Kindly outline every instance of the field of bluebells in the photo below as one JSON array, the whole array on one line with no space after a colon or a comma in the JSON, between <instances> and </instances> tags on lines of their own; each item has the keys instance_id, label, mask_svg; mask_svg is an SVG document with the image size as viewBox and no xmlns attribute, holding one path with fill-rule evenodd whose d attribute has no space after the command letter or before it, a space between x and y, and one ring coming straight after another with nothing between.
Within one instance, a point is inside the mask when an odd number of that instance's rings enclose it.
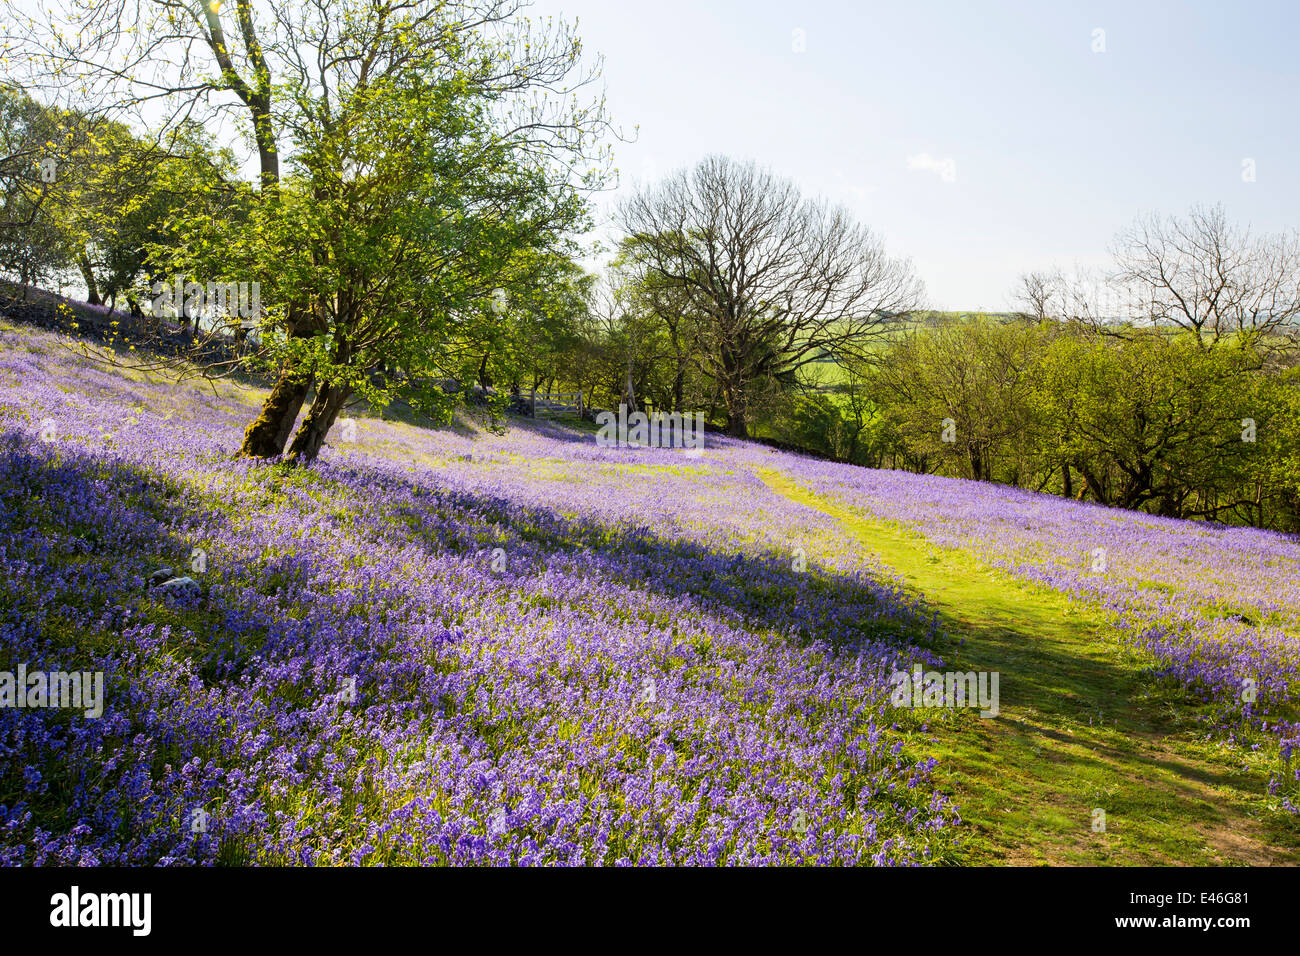
<instances>
[{"instance_id":1,"label":"field of bluebells","mask_svg":"<svg viewBox=\"0 0 1300 956\"><path fill-rule=\"evenodd\" d=\"M68 711L0 709L0 864L921 864L954 860L961 815L936 784L936 763L886 699L890 672L915 662L941 666L938 620L832 518L780 497L759 476L774 467L819 494L990 561L1012 574L1108 607L1121 636L1154 655L1166 674L1223 705L1219 730L1262 729L1285 759L1294 745L1300 546L1281 535L1150 518L992 486L826 464L712 436L702 458L670 450L598 447L592 435L538 421L498 433L472 424L438 431L361 418L352 441L337 435L310 470L232 458L260 396L231 386L173 385L94 365L54 333L0 326L0 670L103 670L108 700L99 720ZM194 577L197 591L169 595L147 582L161 567ZM1259 689L1254 704L1241 700L1247 678Z\"/></svg>"},{"instance_id":2,"label":"field of bluebells","mask_svg":"<svg viewBox=\"0 0 1300 956\"><path fill-rule=\"evenodd\" d=\"M911 529L936 546L968 552L1012 575L1104 608L1121 639L1154 657L1157 675L1173 678L1213 706L1213 719L1229 743L1245 731L1259 731L1279 753L1281 769L1271 785L1289 811L1299 814L1300 759L1294 760L1300 739L1300 539L1268 531L1172 519L1102 507L1006 487L940 477L844 468L803 460L792 469L793 476L806 487L860 513Z\"/></svg>"},{"instance_id":3,"label":"field of bluebells","mask_svg":"<svg viewBox=\"0 0 1300 956\"><path fill-rule=\"evenodd\" d=\"M541 423L500 435L477 429L433 431L363 419L354 442L335 441L311 470L233 459L256 394L150 382L90 363L52 333L0 328L0 669L104 671L107 701L99 720L65 710L0 709L0 862L8 864L917 864L948 859L961 818L933 781L934 762L897 728L885 704L888 673L914 660L934 665L935 621L830 521L769 493L735 446L688 461L682 451L598 448L591 437ZM194 577L195 593L165 594L147 580L162 567Z\"/></svg>"}]
</instances>

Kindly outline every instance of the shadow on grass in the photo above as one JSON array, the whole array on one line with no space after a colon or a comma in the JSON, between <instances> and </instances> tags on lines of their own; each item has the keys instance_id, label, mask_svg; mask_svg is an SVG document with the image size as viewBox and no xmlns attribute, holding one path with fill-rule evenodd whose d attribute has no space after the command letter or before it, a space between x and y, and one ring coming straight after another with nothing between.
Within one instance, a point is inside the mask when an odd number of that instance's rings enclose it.
<instances>
[{"instance_id":1,"label":"shadow on grass","mask_svg":"<svg viewBox=\"0 0 1300 956\"><path fill-rule=\"evenodd\" d=\"M1300 821L1288 813L1265 813L1267 774L1207 740L1215 708L1175 680L1159 677L1152 657L1117 645L1101 614L1061 595L977 566L973 552L945 549L935 562L930 548L913 534L870 520L807 492L792 481L769 475L768 484L805 506L835 517L928 599L949 642L940 647L954 669L1000 673L1001 716L943 736L936 743L945 772L959 776L964 816L985 842L974 850L985 859L1079 863L1210 863L1207 846L1225 860L1251 863L1300 862ZM1107 832L1093 833L1091 813L1100 807L1113 822Z\"/></svg>"},{"instance_id":2,"label":"shadow on grass","mask_svg":"<svg viewBox=\"0 0 1300 956\"><path fill-rule=\"evenodd\" d=\"M285 574L309 576L333 570L328 554L308 551L286 556L283 565L226 555L219 570L193 576L207 582L195 599L159 599L144 586L146 577L163 565L185 576L194 544L231 529L231 515L203 503L198 490L110 455L68 443L45 446L12 429L0 435L0 539L10 544L4 558L23 561L22 587L14 586L1 617L0 666L21 659L31 667L90 667L125 658L149 658L118 672L103 726L119 726L116 747L128 748L150 693L139 685L149 663L171 654L192 660L204 685L237 691L242 681L285 658L303 654L316 636L298 617ZM342 502L349 472L360 472L397 523L392 527L433 557L482 553L486 535L498 534L527 548L534 565L502 586L542 590L547 563L563 558L590 559L611 581L689 602L719 620L738 619L798 645L827 640L872 658L927 639L922 609L900 600L892 586L865 577L853 578L810 565L809 572L794 572L784 555L719 554L688 540L665 539L634 523L617 527L566 517L546 508L523 507L503 497L452 491L352 460L311 470L265 465L260 476L336 483ZM54 736L46 753L12 750L0 764L0 807L26 806L48 833L63 834L86 823L87 782L98 770L81 766L76 782L32 791L25 767L39 765L55 779L69 771ZM214 721L181 726L165 741L153 772L222 754L221 725ZM55 711L10 712L7 719L28 724L14 739L35 739L61 717ZM330 665L354 677L363 699L369 687L365 655L341 656ZM327 599L362 620L368 592L341 588ZM297 699L255 702L285 716L306 706ZM302 517L350 524L337 509L328 517L315 513ZM148 829L150 808L140 806L134 827ZM132 644L142 625L150 626L145 646ZM428 718L444 717L439 704L427 701ZM458 733L483 735L462 722Z\"/></svg>"}]
</instances>

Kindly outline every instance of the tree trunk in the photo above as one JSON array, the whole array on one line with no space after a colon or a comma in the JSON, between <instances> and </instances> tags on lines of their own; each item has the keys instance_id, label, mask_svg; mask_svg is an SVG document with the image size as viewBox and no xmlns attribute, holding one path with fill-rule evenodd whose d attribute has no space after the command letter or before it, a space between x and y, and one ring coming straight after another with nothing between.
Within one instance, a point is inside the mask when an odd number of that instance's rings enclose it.
<instances>
[{"instance_id":1,"label":"tree trunk","mask_svg":"<svg viewBox=\"0 0 1300 956\"><path fill-rule=\"evenodd\" d=\"M1081 466L1080 470L1085 482L1085 491L1092 494L1093 498L1098 504L1107 505L1111 504L1106 488L1091 470ZM1082 493L1080 500L1083 500Z\"/></svg>"},{"instance_id":2,"label":"tree trunk","mask_svg":"<svg viewBox=\"0 0 1300 956\"><path fill-rule=\"evenodd\" d=\"M312 383L312 375L294 368L285 368L281 372L258 417L246 429L239 457L271 458L281 455ZM291 305L286 323L286 332L292 338L306 338L312 334L311 313L303 307Z\"/></svg>"},{"instance_id":3,"label":"tree trunk","mask_svg":"<svg viewBox=\"0 0 1300 956\"><path fill-rule=\"evenodd\" d=\"M319 388L307 415L298 430L288 451L287 456L308 464L317 457L339 413L350 395L350 389L337 387L326 384Z\"/></svg>"},{"instance_id":4,"label":"tree trunk","mask_svg":"<svg viewBox=\"0 0 1300 956\"><path fill-rule=\"evenodd\" d=\"M1073 498L1073 486L1071 469L1069 463L1062 463L1061 469L1063 485L1062 496L1066 498Z\"/></svg>"},{"instance_id":5,"label":"tree trunk","mask_svg":"<svg viewBox=\"0 0 1300 956\"><path fill-rule=\"evenodd\" d=\"M728 416L727 430L727 434L732 437L744 439L749 438L746 418L743 409L737 408L734 409L729 407L727 412Z\"/></svg>"},{"instance_id":6,"label":"tree trunk","mask_svg":"<svg viewBox=\"0 0 1300 956\"><path fill-rule=\"evenodd\" d=\"M78 265L87 288L87 304L98 306L102 304L97 285L88 256L83 252L78 255Z\"/></svg>"},{"instance_id":7,"label":"tree trunk","mask_svg":"<svg viewBox=\"0 0 1300 956\"><path fill-rule=\"evenodd\" d=\"M292 369L285 369L281 374L263 406L258 418L247 427L239 453L239 457L273 458L283 453L285 444L293 427L311 384L311 376L302 374Z\"/></svg>"},{"instance_id":8,"label":"tree trunk","mask_svg":"<svg viewBox=\"0 0 1300 956\"><path fill-rule=\"evenodd\" d=\"M635 392L631 362L630 357L626 369L623 395L622 399L628 410L628 415L637 410Z\"/></svg>"},{"instance_id":9,"label":"tree trunk","mask_svg":"<svg viewBox=\"0 0 1300 956\"><path fill-rule=\"evenodd\" d=\"M719 401L719 397L717 391L715 390L710 400L709 410L706 417L706 422L712 422L717 414Z\"/></svg>"},{"instance_id":10,"label":"tree trunk","mask_svg":"<svg viewBox=\"0 0 1300 956\"><path fill-rule=\"evenodd\" d=\"M742 386L736 384L725 376L720 384L721 399L727 418L726 434L732 437L741 438L748 438L748 425L743 398L744 392Z\"/></svg>"},{"instance_id":11,"label":"tree trunk","mask_svg":"<svg viewBox=\"0 0 1300 956\"><path fill-rule=\"evenodd\" d=\"M278 192L279 180L279 157L270 114L270 103L268 97L252 107L254 130L259 153L260 178L263 190L274 194Z\"/></svg>"}]
</instances>

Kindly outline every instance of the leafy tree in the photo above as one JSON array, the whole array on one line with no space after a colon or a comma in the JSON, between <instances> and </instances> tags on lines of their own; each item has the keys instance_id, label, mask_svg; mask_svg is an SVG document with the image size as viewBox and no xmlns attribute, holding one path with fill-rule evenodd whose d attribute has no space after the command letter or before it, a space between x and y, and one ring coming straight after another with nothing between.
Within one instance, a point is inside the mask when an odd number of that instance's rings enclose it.
<instances>
[{"instance_id":1,"label":"leafy tree","mask_svg":"<svg viewBox=\"0 0 1300 956\"><path fill-rule=\"evenodd\" d=\"M299 133L290 175L281 182L279 201L254 210L251 228L237 236L205 225L193 244L212 260L245 258L250 272L273 275L271 303L309 303L310 336L275 334L275 318L268 319L267 336L275 362L310 376L316 384L314 399L287 452L308 462L317 455L334 421L353 396L379 403L391 397L394 381L379 382L374 374L381 366L400 369L413 380L427 378L446 368L441 358L444 346L474 326L481 335L494 289L511 280L522 250L557 248L585 215L585 203L576 189L561 189L510 140L498 137L490 116L491 104L454 74L432 83L426 63L416 62L338 100Z\"/></svg>"},{"instance_id":2,"label":"leafy tree","mask_svg":"<svg viewBox=\"0 0 1300 956\"><path fill-rule=\"evenodd\" d=\"M311 438L298 448L317 447L341 393L364 389L361 364L375 358L400 366L443 345L437 333L416 348L409 336L378 330L383 321L372 315L360 329L365 347L332 331L335 318L384 301L379 287L330 285L351 274L350 254L334 260L344 235L363 241L374 233L369 196L349 186L350 162L369 163L383 141L392 160L384 168L430 175L439 162L405 163L388 130L375 129L399 113L399 91L418 101L422 83L457 102L437 114L454 122L445 136L435 130L432 148L446 158L449 139L466 131L457 123L469 116L485 135L467 139L486 151L485 177L497 177L504 154L528 173L513 178L526 206L541 187L572 221L572 191L599 187L606 158L594 145L608 125L601 102L580 103L578 93L598 75L580 65L581 44L566 24L535 24L519 16L524 4L510 0L414 4L396 0L275 0L182 5L165 0L61 0L39 19L11 10L11 47L20 46L34 82L85 98L97 109L139 116L154 110L176 124L188 117L241 129L257 148L260 173L259 228L263 229L231 261L285 271L240 275L293 296L276 300L262 331L279 359L276 382L260 414L245 433L242 454L267 457L281 453L312 384L322 404L309 414ZM372 177L395 221L392 234L429 243L460 241L458 222L392 201L401 188ZM495 249L485 240L474 245L490 293L494 266L533 238L537 210L528 208L520 215L495 227ZM464 314L473 262L454 248L445 248L426 283L458 277L432 310L445 317L453 304ZM445 201L444 211L472 211L482 229L489 219L473 207L482 199L472 172L463 172L433 191L416 181L408 196ZM297 196L281 195L281 154L293 156L300 176L335 215L361 214L357 223L322 222ZM417 323L437 331L446 325L425 313ZM355 149L346 140L353 132L371 140ZM430 123L415 122L408 133L430 134ZM391 323L410 330L409 310ZM283 227L295 222L310 232L288 233ZM466 186L466 196L454 197L452 183ZM377 106L373 124L364 111Z\"/></svg>"},{"instance_id":3,"label":"leafy tree","mask_svg":"<svg viewBox=\"0 0 1300 956\"><path fill-rule=\"evenodd\" d=\"M1190 336L1138 329L1123 344L1076 335L1058 337L1046 358L1036 394L1047 424L1047 433L1056 444L1055 459L1072 467L1082 476L1088 493L1100 503L1129 508L1151 507L1162 514L1175 517L1204 516L1206 489L1231 485L1253 448L1241 438L1241 421L1249 409L1246 369L1240 354L1211 355Z\"/></svg>"},{"instance_id":4,"label":"leafy tree","mask_svg":"<svg viewBox=\"0 0 1300 956\"><path fill-rule=\"evenodd\" d=\"M876 361L875 398L886 409L896 431L904 438L912 458L932 462L950 460L958 474L977 480L1030 481L1034 467L1027 445L1035 427L1035 410L1030 400L1030 370L1042 337L1039 325L1025 322L1002 324L983 316L970 320L947 318L934 327L914 326L904 328Z\"/></svg>"},{"instance_id":5,"label":"leafy tree","mask_svg":"<svg viewBox=\"0 0 1300 956\"><path fill-rule=\"evenodd\" d=\"M23 286L33 284L71 266L73 254L66 235L46 210L52 193L57 189L61 172L65 177L81 131L72 116L39 104L17 85L0 83L0 271L16 277Z\"/></svg>"}]
</instances>

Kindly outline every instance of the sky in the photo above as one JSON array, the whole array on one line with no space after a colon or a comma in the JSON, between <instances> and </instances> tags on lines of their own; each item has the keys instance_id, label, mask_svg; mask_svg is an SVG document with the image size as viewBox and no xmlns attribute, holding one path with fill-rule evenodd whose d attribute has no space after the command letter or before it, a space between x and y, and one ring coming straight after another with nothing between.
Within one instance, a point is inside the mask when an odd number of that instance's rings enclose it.
<instances>
[{"instance_id":1,"label":"sky","mask_svg":"<svg viewBox=\"0 0 1300 956\"><path fill-rule=\"evenodd\" d=\"M795 181L806 194L841 204L885 241L889 253L910 258L927 288L926 306L937 309L1003 311L1014 307L1017 278L1027 270L1105 267L1113 236L1141 214L1184 214L1192 205L1222 202L1229 216L1261 233L1300 227L1300 67L1294 50L1300 34L1300 2L1000 2L692 0L537 0L529 15L576 17L587 54L602 54L608 110L634 142L614 144L621 184L596 199L603 224L623 194L714 152L756 161Z\"/></svg>"}]
</instances>

